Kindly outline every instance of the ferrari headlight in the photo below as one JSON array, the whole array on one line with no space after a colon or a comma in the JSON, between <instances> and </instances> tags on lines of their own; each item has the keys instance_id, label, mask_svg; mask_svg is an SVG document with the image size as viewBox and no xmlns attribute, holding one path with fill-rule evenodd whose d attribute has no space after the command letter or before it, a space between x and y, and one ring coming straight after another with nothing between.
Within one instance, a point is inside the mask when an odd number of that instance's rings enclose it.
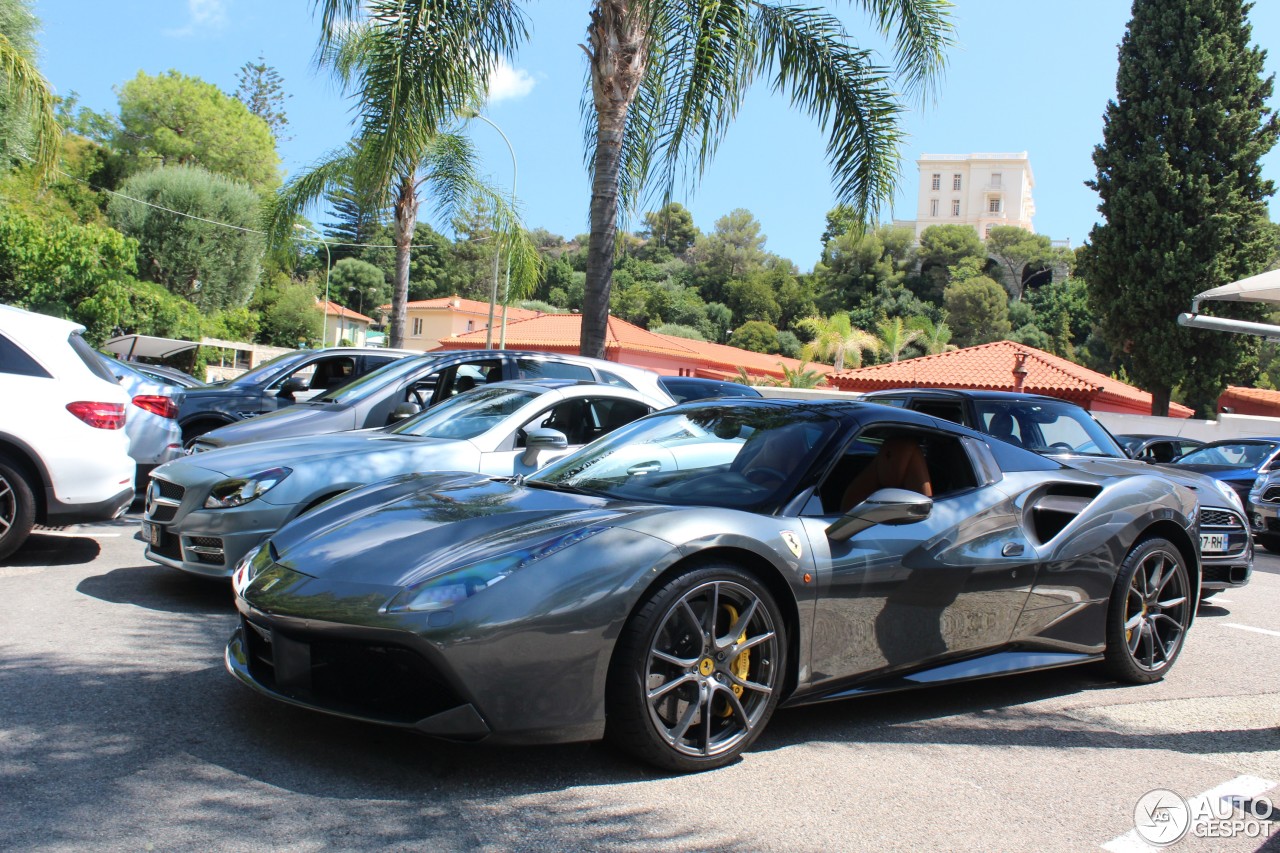
<instances>
[{"instance_id":1,"label":"ferrari headlight","mask_svg":"<svg viewBox=\"0 0 1280 853\"><path fill-rule=\"evenodd\" d=\"M235 594L239 595L252 581L271 561L269 552L264 543L251 549L238 561L232 575L232 584Z\"/></svg>"},{"instance_id":2,"label":"ferrari headlight","mask_svg":"<svg viewBox=\"0 0 1280 853\"><path fill-rule=\"evenodd\" d=\"M275 467L244 478L232 478L221 481L214 485L204 504L204 508L228 508L237 507L252 501L276 486L291 473L291 469L284 467Z\"/></svg>"},{"instance_id":3,"label":"ferrari headlight","mask_svg":"<svg viewBox=\"0 0 1280 853\"><path fill-rule=\"evenodd\" d=\"M482 560L429 579L418 585L401 591L386 606L386 612L428 612L447 609L500 582L515 572L609 528L607 527L590 527L576 530L518 551Z\"/></svg>"},{"instance_id":4,"label":"ferrari headlight","mask_svg":"<svg viewBox=\"0 0 1280 853\"><path fill-rule=\"evenodd\" d=\"M1244 509L1243 503L1238 493L1223 481L1214 479L1213 482L1219 493L1228 501L1228 505L1234 507L1243 513Z\"/></svg>"}]
</instances>

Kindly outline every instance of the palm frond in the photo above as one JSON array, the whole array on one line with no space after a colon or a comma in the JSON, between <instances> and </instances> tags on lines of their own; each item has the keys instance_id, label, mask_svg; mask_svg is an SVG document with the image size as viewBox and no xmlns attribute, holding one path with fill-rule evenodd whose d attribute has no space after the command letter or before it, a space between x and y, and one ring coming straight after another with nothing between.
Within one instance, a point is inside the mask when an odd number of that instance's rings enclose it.
<instances>
[{"instance_id":1,"label":"palm frond","mask_svg":"<svg viewBox=\"0 0 1280 853\"><path fill-rule=\"evenodd\" d=\"M822 10L757 4L757 22L761 32L762 66L772 74L774 90L789 93L792 104L808 112L828 134L827 154L836 180L836 201L852 205L863 218L873 214L879 202L892 196L897 184L901 109L896 100L889 70L874 63L871 52L849 45L840 21Z\"/></svg>"},{"instance_id":2,"label":"palm frond","mask_svg":"<svg viewBox=\"0 0 1280 853\"><path fill-rule=\"evenodd\" d=\"M946 64L946 49L953 45L952 34L954 30L950 15L951 3L946 0L854 0L875 20L881 33L888 38L894 49L897 73L909 94L918 94L924 99L934 94Z\"/></svg>"},{"instance_id":3,"label":"palm frond","mask_svg":"<svg viewBox=\"0 0 1280 853\"><path fill-rule=\"evenodd\" d=\"M56 166L60 155L62 130L55 117L54 98L45 79L34 64L4 35L0 33L0 84L5 87L13 102L29 112L35 134L36 149L32 158L36 175L39 180L44 180Z\"/></svg>"},{"instance_id":4,"label":"palm frond","mask_svg":"<svg viewBox=\"0 0 1280 853\"><path fill-rule=\"evenodd\" d=\"M349 146L330 153L308 169L293 177L262 205L261 226L266 233L266 244L273 249L278 249L294 239L293 226L297 218L313 204L322 199L331 190L350 185L353 176L359 173L359 156Z\"/></svg>"}]
</instances>

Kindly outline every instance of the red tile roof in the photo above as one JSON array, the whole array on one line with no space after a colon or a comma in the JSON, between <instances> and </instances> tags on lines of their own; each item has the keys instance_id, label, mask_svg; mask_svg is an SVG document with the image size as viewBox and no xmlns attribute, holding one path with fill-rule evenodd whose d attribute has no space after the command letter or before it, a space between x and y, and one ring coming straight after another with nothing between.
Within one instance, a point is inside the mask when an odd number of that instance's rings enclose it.
<instances>
[{"instance_id":1,"label":"red tile roof","mask_svg":"<svg viewBox=\"0 0 1280 853\"><path fill-rule=\"evenodd\" d=\"M406 304L407 309L432 310L447 310L461 313L488 316L489 303L470 299L454 296L423 300L411 301ZM522 320L539 316L539 312L513 306L507 306L508 326L512 320ZM379 312L390 313L391 304L379 306ZM499 303L495 309L495 323L501 315L502 307Z\"/></svg>"},{"instance_id":2,"label":"red tile roof","mask_svg":"<svg viewBox=\"0 0 1280 853\"><path fill-rule=\"evenodd\" d=\"M1233 413L1273 417L1280 416L1280 391L1237 386L1228 386L1220 396L1217 402L1219 413L1229 408Z\"/></svg>"},{"instance_id":3,"label":"red tile roof","mask_svg":"<svg viewBox=\"0 0 1280 853\"><path fill-rule=\"evenodd\" d=\"M609 316L606 337L606 355L610 360L626 362L622 355L629 352L663 356L687 365L697 375L713 378L738 379L738 366L757 377L781 378L781 364L793 369L801 368L802 362L782 356L761 354L733 347L652 332L616 317ZM582 317L577 314L545 314L507 324L506 345L511 348L571 352L579 352ZM484 346L486 335L484 329L441 340L442 349L472 349ZM825 375L834 369L827 365L813 364L804 366Z\"/></svg>"},{"instance_id":4,"label":"red tile roof","mask_svg":"<svg viewBox=\"0 0 1280 853\"><path fill-rule=\"evenodd\" d=\"M1151 397L1149 393L1055 355L1021 344L1005 340L938 354L846 371L830 376L829 382L842 390L861 391L903 387L928 387L1014 390L1015 377L1013 371L1020 355L1027 371L1021 390L1067 399L1087 407L1096 402L1136 412L1150 412ZM1189 407L1170 402L1170 416L1189 417L1193 412Z\"/></svg>"},{"instance_id":5,"label":"red tile roof","mask_svg":"<svg viewBox=\"0 0 1280 853\"><path fill-rule=\"evenodd\" d=\"M320 307L324 309L326 314L359 321L371 324L375 322L373 319L339 304L329 301L317 300Z\"/></svg>"}]
</instances>

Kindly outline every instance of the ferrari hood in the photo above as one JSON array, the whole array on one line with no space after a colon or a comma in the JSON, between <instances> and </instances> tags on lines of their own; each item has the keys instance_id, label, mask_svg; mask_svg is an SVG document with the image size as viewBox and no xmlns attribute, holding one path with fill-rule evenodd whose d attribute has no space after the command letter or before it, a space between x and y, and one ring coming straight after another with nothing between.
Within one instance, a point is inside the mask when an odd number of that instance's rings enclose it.
<instances>
[{"instance_id":1,"label":"ferrari hood","mask_svg":"<svg viewBox=\"0 0 1280 853\"><path fill-rule=\"evenodd\" d=\"M1066 465L1098 476L1109 477L1116 476L1157 475L1195 491L1201 504L1205 506L1224 507L1228 505L1209 477L1188 469L1154 465L1138 460L1103 457L1072 456L1068 457L1057 457Z\"/></svg>"},{"instance_id":2,"label":"ferrari hood","mask_svg":"<svg viewBox=\"0 0 1280 853\"><path fill-rule=\"evenodd\" d=\"M341 581L406 586L481 560L539 546L583 528L609 526L640 508L594 497L535 488L473 474L408 475L352 491L281 529L271 540L275 561L301 574Z\"/></svg>"},{"instance_id":3,"label":"ferrari hood","mask_svg":"<svg viewBox=\"0 0 1280 853\"><path fill-rule=\"evenodd\" d=\"M306 464L330 460L348 460L354 456L386 452L398 447L420 449L427 445L439 447L442 454L447 455L448 448L457 442L392 435L375 430L348 432L255 442L227 447L195 454L188 458L192 463L228 476L247 476L264 469L282 465L293 468Z\"/></svg>"}]
</instances>

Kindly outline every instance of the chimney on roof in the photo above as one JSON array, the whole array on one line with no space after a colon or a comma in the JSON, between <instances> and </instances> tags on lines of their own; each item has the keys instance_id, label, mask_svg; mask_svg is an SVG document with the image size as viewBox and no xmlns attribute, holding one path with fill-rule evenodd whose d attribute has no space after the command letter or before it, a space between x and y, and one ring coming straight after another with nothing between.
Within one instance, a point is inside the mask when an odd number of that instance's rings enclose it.
<instances>
[{"instance_id":1,"label":"chimney on roof","mask_svg":"<svg viewBox=\"0 0 1280 853\"><path fill-rule=\"evenodd\" d=\"M1015 355L1015 365L1012 371L1014 379L1013 388L1014 392L1021 392L1023 388L1028 371L1025 362L1028 354L1024 352L1020 352Z\"/></svg>"}]
</instances>

